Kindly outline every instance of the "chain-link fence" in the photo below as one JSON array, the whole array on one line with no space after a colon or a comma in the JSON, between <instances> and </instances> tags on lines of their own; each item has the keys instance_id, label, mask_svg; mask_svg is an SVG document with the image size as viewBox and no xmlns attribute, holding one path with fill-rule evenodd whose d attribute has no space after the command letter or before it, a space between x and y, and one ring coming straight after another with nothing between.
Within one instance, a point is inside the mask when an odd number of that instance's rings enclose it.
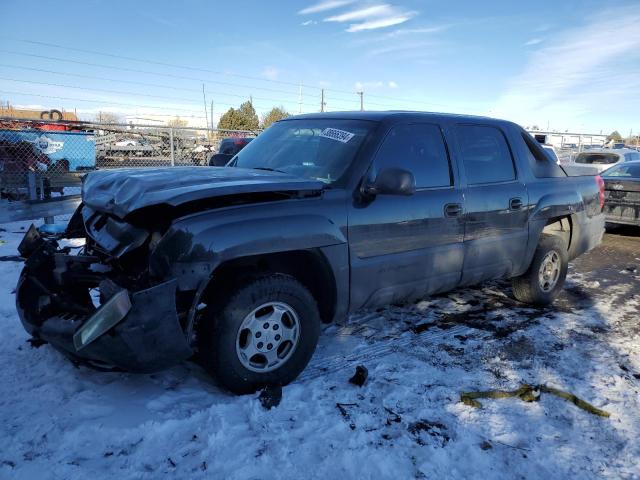
<instances>
[{"instance_id":1,"label":"chain-link fence","mask_svg":"<svg viewBox=\"0 0 640 480\"><path fill-rule=\"evenodd\" d=\"M0 198L7 200L41 200L59 196L79 193L80 178L83 173L97 169L208 165L211 157L218 152L224 139L231 138L234 145L242 146L246 144L245 138L255 137L259 131L221 130L201 128L83 122L21 120L0 118Z\"/></svg>"},{"instance_id":2,"label":"chain-link fence","mask_svg":"<svg viewBox=\"0 0 640 480\"><path fill-rule=\"evenodd\" d=\"M150 167L222 165L260 131L223 130L189 127L41 120L31 120L0 117L0 213L23 208L26 213L14 214L10 219L58 215L67 211L81 200L71 197L79 195L82 174L98 169ZM576 154L587 149L601 147L606 141L607 136L536 131L531 133L542 143L553 145L561 163L570 163Z\"/></svg>"}]
</instances>

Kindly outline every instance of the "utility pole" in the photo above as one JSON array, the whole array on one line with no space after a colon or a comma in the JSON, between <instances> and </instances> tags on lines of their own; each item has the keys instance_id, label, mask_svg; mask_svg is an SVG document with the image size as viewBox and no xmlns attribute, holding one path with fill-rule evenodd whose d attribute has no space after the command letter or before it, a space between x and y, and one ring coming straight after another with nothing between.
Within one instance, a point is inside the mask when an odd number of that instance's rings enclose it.
<instances>
[{"instance_id":1,"label":"utility pole","mask_svg":"<svg viewBox=\"0 0 640 480\"><path fill-rule=\"evenodd\" d=\"M299 106L299 111L300 115L302 113L303 95L303 86L302 82L300 82L299 91L299 102L298 100Z\"/></svg>"},{"instance_id":2,"label":"utility pole","mask_svg":"<svg viewBox=\"0 0 640 480\"><path fill-rule=\"evenodd\" d=\"M202 86L203 100L205 116L205 121L207 129L208 130L209 129L208 116L206 99L205 90L205 85L203 82Z\"/></svg>"},{"instance_id":3,"label":"utility pole","mask_svg":"<svg viewBox=\"0 0 640 480\"><path fill-rule=\"evenodd\" d=\"M211 100L210 109L210 113L211 127L212 131L214 127L213 122L213 100ZM208 140L211 140L211 132L207 132L209 133Z\"/></svg>"},{"instance_id":4,"label":"utility pole","mask_svg":"<svg viewBox=\"0 0 640 480\"><path fill-rule=\"evenodd\" d=\"M363 96L364 92L362 91L357 91L359 92L355 92L360 96L360 111L364 111L363 100Z\"/></svg>"},{"instance_id":5,"label":"utility pole","mask_svg":"<svg viewBox=\"0 0 640 480\"><path fill-rule=\"evenodd\" d=\"M324 99L324 89L321 89L321 102L320 107L321 105L321 110L319 111L323 112L325 111L324 108L326 104L325 100Z\"/></svg>"}]
</instances>

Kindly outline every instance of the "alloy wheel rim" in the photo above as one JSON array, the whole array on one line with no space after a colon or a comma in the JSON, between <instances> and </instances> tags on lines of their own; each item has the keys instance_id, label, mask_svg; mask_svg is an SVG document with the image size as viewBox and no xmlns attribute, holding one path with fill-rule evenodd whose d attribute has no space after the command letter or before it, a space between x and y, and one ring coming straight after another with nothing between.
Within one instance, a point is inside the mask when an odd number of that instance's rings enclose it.
<instances>
[{"instance_id":1,"label":"alloy wheel rim","mask_svg":"<svg viewBox=\"0 0 640 480\"><path fill-rule=\"evenodd\" d=\"M280 367L290 359L298 345L300 337L300 322L296 311L288 304L281 302L267 302L252 311L244 318L238 331L236 342L236 352L239 360L244 367L253 372L265 373L270 372Z\"/></svg>"},{"instance_id":2,"label":"alloy wheel rim","mask_svg":"<svg viewBox=\"0 0 640 480\"><path fill-rule=\"evenodd\" d=\"M550 292L556 285L560 276L561 264L561 259L559 253L553 250L546 254L541 263L538 277L540 288L545 292Z\"/></svg>"}]
</instances>

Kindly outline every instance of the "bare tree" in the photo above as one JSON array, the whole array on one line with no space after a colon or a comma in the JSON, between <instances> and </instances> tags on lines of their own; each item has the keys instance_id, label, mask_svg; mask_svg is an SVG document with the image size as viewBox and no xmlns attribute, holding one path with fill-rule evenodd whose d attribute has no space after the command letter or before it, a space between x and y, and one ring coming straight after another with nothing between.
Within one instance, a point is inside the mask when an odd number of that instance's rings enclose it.
<instances>
[{"instance_id":1,"label":"bare tree","mask_svg":"<svg viewBox=\"0 0 640 480\"><path fill-rule=\"evenodd\" d=\"M188 121L180 118L181 117L176 116L176 117L166 122L169 127L181 128L185 127L188 125Z\"/></svg>"},{"instance_id":2,"label":"bare tree","mask_svg":"<svg viewBox=\"0 0 640 480\"><path fill-rule=\"evenodd\" d=\"M119 115L115 113L109 112L99 112L96 116L96 121L100 123L113 124L120 123L124 123L124 119Z\"/></svg>"}]
</instances>

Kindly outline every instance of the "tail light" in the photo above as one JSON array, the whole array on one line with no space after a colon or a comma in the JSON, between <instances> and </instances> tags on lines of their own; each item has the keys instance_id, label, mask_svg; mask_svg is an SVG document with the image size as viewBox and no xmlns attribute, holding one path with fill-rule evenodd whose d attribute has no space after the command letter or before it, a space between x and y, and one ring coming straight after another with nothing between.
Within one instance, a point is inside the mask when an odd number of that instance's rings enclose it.
<instances>
[{"instance_id":1,"label":"tail light","mask_svg":"<svg viewBox=\"0 0 640 480\"><path fill-rule=\"evenodd\" d=\"M605 183L601 176L596 174L595 179L597 186L598 184L599 192L599 198L601 210L603 210L605 202Z\"/></svg>"}]
</instances>

